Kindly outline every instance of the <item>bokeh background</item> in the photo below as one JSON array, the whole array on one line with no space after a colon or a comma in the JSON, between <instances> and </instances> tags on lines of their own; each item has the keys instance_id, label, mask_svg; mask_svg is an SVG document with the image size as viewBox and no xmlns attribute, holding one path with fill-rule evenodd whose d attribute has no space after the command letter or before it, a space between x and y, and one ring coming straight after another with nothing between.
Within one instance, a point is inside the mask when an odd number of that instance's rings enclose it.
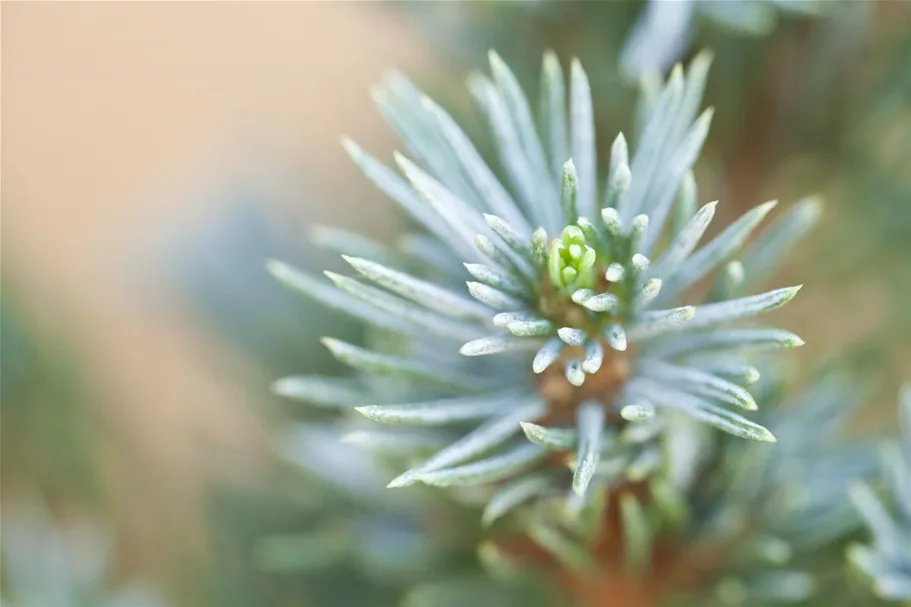
<instances>
[{"instance_id":1,"label":"bokeh background","mask_svg":"<svg viewBox=\"0 0 911 607\"><path fill-rule=\"evenodd\" d=\"M334 256L309 244L314 227L331 224L389 242L407 224L347 159L338 141L347 134L384 158L398 145L370 99L370 87L396 66L478 131L463 83L468 71L485 68L487 48L494 47L533 88L544 49L583 59L591 78L602 140L631 124L636 85L619 67L630 32L646 3L631 2L402 3L2 3L2 430L3 594L17 605L44 605L42 591L62 605L301 605L394 604L402 595L395 581L406 574L348 546L353 535L376 550L423 557L421 519L407 499L384 504L381 525L374 512L384 476L361 467L363 486L341 490L320 480L320 471L289 467L276 448L288 429L323 423L269 393L271 379L290 373L339 371L316 340L326 333L357 341L361 329L282 290L262 269L265 258L279 257L309 268L338 267ZM815 14L774 10L774 22L755 31L704 14L693 18L681 58L706 45L717 55L706 98L718 111L699 170L702 199L721 199L722 224L758 202L777 197L783 210L800 197L819 192L826 201L825 215L807 245L789 259L782 283L806 283L802 296L780 313L780 325L795 329L809 342L800 354L807 362L843 358L872 386L860 426L882 425L900 379L911 377L911 13L904 0L823 0ZM319 460L320 436L301 435L300 460L358 467L327 444ZM336 551L309 551L301 530L317 531ZM346 530L352 521L367 525L355 534Z\"/></svg>"}]
</instances>

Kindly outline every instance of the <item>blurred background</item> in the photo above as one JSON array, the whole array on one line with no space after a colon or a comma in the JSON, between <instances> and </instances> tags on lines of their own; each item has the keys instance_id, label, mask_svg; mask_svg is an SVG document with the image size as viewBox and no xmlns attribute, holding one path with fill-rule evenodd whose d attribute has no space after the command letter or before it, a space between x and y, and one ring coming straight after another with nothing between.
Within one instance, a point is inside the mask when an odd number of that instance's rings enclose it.
<instances>
[{"instance_id":1,"label":"blurred background","mask_svg":"<svg viewBox=\"0 0 911 607\"><path fill-rule=\"evenodd\" d=\"M271 395L270 382L291 373L340 372L317 340L323 334L363 340L359 327L280 288L263 270L264 259L278 257L312 269L339 267L335 256L310 244L315 227L331 224L387 243L408 224L353 166L338 143L347 134L384 159L398 144L371 102L370 87L398 67L479 134L463 79L471 70L486 69L487 48L496 48L530 90L536 90L542 52L554 48L563 61L578 55L591 77L601 145L632 123L637 80L649 66L660 70L706 46L717 56L706 98L718 111L699 169L701 200L721 199L722 224L758 202L778 197L781 213L800 197L819 192L826 201L823 219L811 238L788 262L780 284L807 283L801 297L779 314L780 325L797 330L809 344L799 354L809 362L836 354L864 373L874 387L862 424L880 426L901 378L911 378L911 13L903 0L818 0L677 3L659 2L359 3L2 3L2 498L3 600L14 605L308 605L395 604L425 596L406 590L424 566L473 558L473 545L452 545L434 523L441 516L474 520L453 505L386 494L382 474L321 434L335 413L311 413ZM361 482L340 488L325 472L341 465ZM384 553L399 555L392 570Z\"/></svg>"}]
</instances>

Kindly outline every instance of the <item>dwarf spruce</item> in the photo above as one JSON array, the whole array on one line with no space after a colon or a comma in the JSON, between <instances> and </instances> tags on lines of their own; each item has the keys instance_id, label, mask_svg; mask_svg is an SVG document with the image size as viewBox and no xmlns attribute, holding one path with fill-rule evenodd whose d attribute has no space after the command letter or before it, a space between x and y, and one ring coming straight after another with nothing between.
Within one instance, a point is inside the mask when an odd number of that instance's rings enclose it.
<instances>
[{"instance_id":1,"label":"dwarf spruce","mask_svg":"<svg viewBox=\"0 0 911 607\"><path fill-rule=\"evenodd\" d=\"M750 237L777 204L765 201L706 238L719 202L701 200L693 169L710 129L712 109L700 109L712 56L705 52L672 71L663 86L642 98L637 131L613 136L608 158L599 159L589 79L577 59L566 74L554 54L544 55L538 103L533 104L505 62L491 52L490 75L474 74L467 81L490 141L477 148L454 118L400 74L392 74L373 92L380 109L405 143L392 169L346 138L342 145L371 182L410 216L417 228L390 248L337 230L322 241L353 268L349 276L326 271L327 282L274 260L268 269L287 286L366 323L371 336L366 347L326 337L325 347L356 372L352 379L297 375L277 382L277 393L375 421L353 420L353 440L403 465L388 487L446 486L456 499L477 504L482 523L501 527L521 540L482 542L478 560L497 578L534 566L571 571L576 579L608 578L641 598L622 605L651 604L658 597L683 593L700 605L757 605L769 601L800 601L820 591L812 555L858 528L861 520L845 499L847 487L872 469L870 446L843 438L857 394L826 374L799 397L784 398L778 371L802 339L788 330L770 326L767 313L790 302L801 286L761 287L820 215L816 198L799 200L756 236ZM488 143L497 162L484 160Z\"/></svg>"}]
</instances>

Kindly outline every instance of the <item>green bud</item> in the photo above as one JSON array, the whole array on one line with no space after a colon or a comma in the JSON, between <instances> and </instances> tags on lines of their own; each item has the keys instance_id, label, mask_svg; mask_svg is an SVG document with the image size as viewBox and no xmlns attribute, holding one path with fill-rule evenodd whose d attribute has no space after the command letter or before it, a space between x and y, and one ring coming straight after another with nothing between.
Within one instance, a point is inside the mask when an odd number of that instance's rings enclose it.
<instances>
[{"instance_id":1,"label":"green bud","mask_svg":"<svg viewBox=\"0 0 911 607\"><path fill-rule=\"evenodd\" d=\"M577 226L567 226L562 232L559 238L552 243L548 260L548 271L550 279L553 285L565 293L571 293L581 288L590 288L594 286L596 278L595 266L597 259L596 251L592 247L588 246L584 232Z\"/></svg>"}]
</instances>

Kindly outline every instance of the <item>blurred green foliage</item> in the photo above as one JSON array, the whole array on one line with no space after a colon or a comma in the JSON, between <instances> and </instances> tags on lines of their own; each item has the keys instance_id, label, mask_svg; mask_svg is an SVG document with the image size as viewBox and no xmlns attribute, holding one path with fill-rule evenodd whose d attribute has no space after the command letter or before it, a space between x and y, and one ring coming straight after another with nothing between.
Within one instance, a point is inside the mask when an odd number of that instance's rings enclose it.
<instances>
[{"instance_id":1,"label":"blurred green foliage","mask_svg":"<svg viewBox=\"0 0 911 607\"><path fill-rule=\"evenodd\" d=\"M29 312L28 302L22 300L5 275L2 288L3 299L0 311L0 330L2 334L2 356L0 360L0 398L2 402L3 421L0 432L3 447L2 468L2 491L5 496L19 491L38 492L51 501L73 498L98 505L101 495L95 447L104 434L102 422L90 405L90 389L85 383L77 354L59 335L38 325Z\"/></svg>"}]
</instances>

